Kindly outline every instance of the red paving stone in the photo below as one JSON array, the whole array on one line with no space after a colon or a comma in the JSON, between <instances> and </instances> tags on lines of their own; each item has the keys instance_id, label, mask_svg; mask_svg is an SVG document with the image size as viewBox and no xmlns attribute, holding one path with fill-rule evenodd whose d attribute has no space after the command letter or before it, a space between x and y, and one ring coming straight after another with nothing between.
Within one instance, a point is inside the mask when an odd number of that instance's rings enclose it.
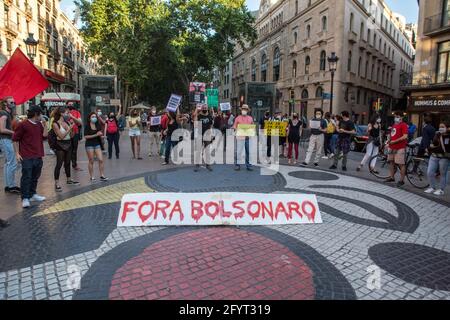
<instances>
[{"instance_id":1,"label":"red paving stone","mask_svg":"<svg viewBox=\"0 0 450 320\"><path fill-rule=\"evenodd\" d=\"M207 299L216 300L236 298L247 300L255 299L260 300L270 299L281 300L307 300L314 299L315 293L312 272L303 260L282 245L258 234L231 228L208 228L176 235L149 246L138 256L133 258L115 272L109 294L109 299L146 299L150 300L159 299L175 300L180 299Z\"/></svg>"}]
</instances>

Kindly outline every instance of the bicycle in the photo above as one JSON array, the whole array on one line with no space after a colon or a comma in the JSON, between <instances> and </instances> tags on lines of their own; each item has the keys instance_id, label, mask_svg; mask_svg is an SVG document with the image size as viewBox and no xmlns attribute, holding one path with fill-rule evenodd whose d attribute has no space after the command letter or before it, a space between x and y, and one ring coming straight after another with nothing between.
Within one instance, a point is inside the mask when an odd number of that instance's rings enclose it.
<instances>
[{"instance_id":1,"label":"bicycle","mask_svg":"<svg viewBox=\"0 0 450 320\"><path fill-rule=\"evenodd\" d=\"M405 155L406 161L406 176L411 185L419 189L424 189L428 187L429 183L427 179L428 162L428 158L424 157L418 157L417 152L418 144L408 144L407 150ZM369 163L371 163L376 159L376 163L375 167L369 166L370 173L376 177L382 179L388 179L390 176L390 167L388 159L388 152L386 147L383 147L378 154L372 157ZM396 164L395 169L396 172L400 170L399 166Z\"/></svg>"}]
</instances>

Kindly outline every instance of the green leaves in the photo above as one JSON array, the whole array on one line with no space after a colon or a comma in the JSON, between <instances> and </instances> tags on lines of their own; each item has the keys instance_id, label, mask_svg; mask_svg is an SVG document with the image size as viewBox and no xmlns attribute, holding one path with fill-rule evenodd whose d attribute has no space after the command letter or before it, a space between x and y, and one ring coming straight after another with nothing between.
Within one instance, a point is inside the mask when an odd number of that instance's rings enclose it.
<instances>
[{"instance_id":1,"label":"green leaves","mask_svg":"<svg viewBox=\"0 0 450 320\"><path fill-rule=\"evenodd\" d=\"M223 66L232 56L235 45L254 41L256 33L253 27L254 20L246 8L244 0L77 0L77 5L81 8L82 32L92 54L97 56L105 70L114 70L120 79L128 83L133 93L154 103L165 103L171 92L186 93L188 89L188 83L193 80L211 81L211 70L216 66Z\"/></svg>"}]
</instances>

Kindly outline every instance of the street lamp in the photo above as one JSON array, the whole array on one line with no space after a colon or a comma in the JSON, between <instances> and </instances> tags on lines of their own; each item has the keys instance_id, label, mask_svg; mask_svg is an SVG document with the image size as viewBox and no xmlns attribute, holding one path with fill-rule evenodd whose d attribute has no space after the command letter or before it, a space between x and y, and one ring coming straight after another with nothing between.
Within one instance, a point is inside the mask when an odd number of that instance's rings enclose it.
<instances>
[{"instance_id":1,"label":"street lamp","mask_svg":"<svg viewBox=\"0 0 450 320\"><path fill-rule=\"evenodd\" d=\"M26 47L27 54L31 61L32 62L34 63L34 59L36 56L37 44L38 46L39 41L34 39L34 35L33 33L29 33L28 39L24 40Z\"/></svg>"},{"instance_id":2,"label":"street lamp","mask_svg":"<svg viewBox=\"0 0 450 320\"><path fill-rule=\"evenodd\" d=\"M329 68L331 72L331 89L330 108L330 114L332 114L333 104L334 83L334 76L337 69L337 63L339 60L338 56L337 58L335 51L330 54L332 55L328 57Z\"/></svg>"}]
</instances>

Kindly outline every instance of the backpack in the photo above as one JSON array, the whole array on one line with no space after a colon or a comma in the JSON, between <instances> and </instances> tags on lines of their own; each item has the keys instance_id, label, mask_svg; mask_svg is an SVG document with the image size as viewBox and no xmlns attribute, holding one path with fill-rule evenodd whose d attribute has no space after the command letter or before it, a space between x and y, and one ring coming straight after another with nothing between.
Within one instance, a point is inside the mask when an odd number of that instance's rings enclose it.
<instances>
[{"instance_id":1,"label":"backpack","mask_svg":"<svg viewBox=\"0 0 450 320\"><path fill-rule=\"evenodd\" d=\"M334 133L336 128L335 127L335 126L332 121L328 121L327 127L326 129L326 133L331 134L333 134Z\"/></svg>"},{"instance_id":2,"label":"backpack","mask_svg":"<svg viewBox=\"0 0 450 320\"><path fill-rule=\"evenodd\" d=\"M49 132L48 135L47 139L49 146L51 150L56 150L57 146L57 136L55 132L52 127ZM57 122L58 126L60 125Z\"/></svg>"},{"instance_id":3,"label":"backpack","mask_svg":"<svg viewBox=\"0 0 450 320\"><path fill-rule=\"evenodd\" d=\"M107 124L107 133L109 134L113 134L117 133L118 129L118 126L115 120L111 121L108 121Z\"/></svg>"}]
</instances>

